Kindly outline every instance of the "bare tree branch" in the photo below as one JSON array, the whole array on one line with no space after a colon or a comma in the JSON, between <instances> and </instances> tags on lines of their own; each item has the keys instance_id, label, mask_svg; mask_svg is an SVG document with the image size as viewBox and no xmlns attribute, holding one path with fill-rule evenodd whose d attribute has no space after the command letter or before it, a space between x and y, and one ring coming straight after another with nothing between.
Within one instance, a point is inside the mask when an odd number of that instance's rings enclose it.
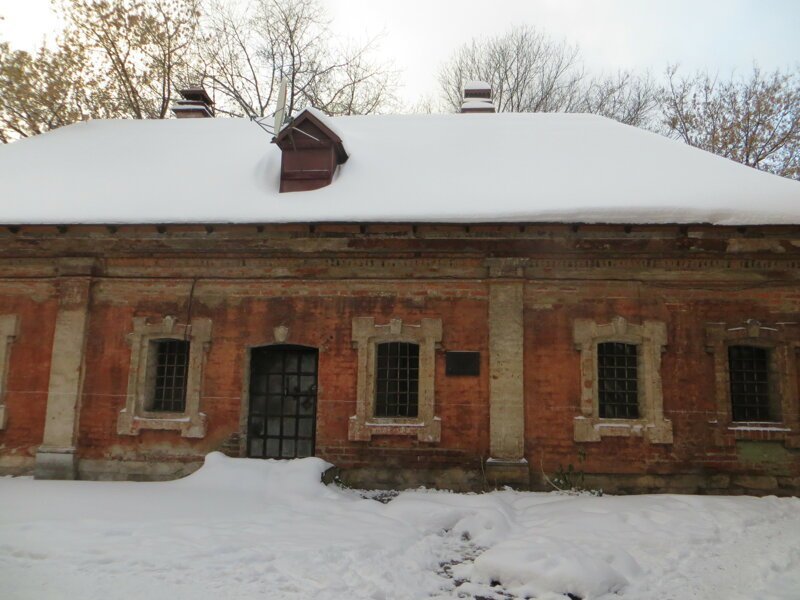
<instances>
[{"instance_id":1,"label":"bare tree branch","mask_svg":"<svg viewBox=\"0 0 800 600\"><path fill-rule=\"evenodd\" d=\"M766 75L755 66L749 76L723 81L705 72L681 77L676 66L668 69L666 83L662 92L663 127L666 133L692 145L756 168L800 180L800 73L774 71Z\"/></svg>"},{"instance_id":2,"label":"bare tree branch","mask_svg":"<svg viewBox=\"0 0 800 600\"><path fill-rule=\"evenodd\" d=\"M167 118L176 83L185 82L189 74L189 64L198 30L199 9L197 0L61 0L61 10L68 27L63 45L84 48L95 69L108 75L108 82L119 106L120 115L136 118Z\"/></svg>"},{"instance_id":3,"label":"bare tree branch","mask_svg":"<svg viewBox=\"0 0 800 600\"><path fill-rule=\"evenodd\" d=\"M485 81L492 86L496 109L501 112L590 112L604 115L632 125L646 125L657 106L657 89L649 77L639 78L628 72L621 72L612 77L587 78L582 66L578 48L553 40L537 29L521 25L497 37L475 39L456 50L439 72L439 83L443 104L452 111L458 110L462 102L464 84L471 80Z\"/></svg>"},{"instance_id":4,"label":"bare tree branch","mask_svg":"<svg viewBox=\"0 0 800 600\"><path fill-rule=\"evenodd\" d=\"M303 105L312 105L329 114L365 114L386 108L393 103L396 75L390 67L374 59L376 39L360 44L336 42L329 28L329 21L318 0L256 0L243 12L230 3L217 3L208 7L204 25L207 34L203 46L202 80L216 92L219 110L224 114L264 117L274 112L278 86L283 77L288 78L287 113L292 114Z\"/></svg>"}]
</instances>

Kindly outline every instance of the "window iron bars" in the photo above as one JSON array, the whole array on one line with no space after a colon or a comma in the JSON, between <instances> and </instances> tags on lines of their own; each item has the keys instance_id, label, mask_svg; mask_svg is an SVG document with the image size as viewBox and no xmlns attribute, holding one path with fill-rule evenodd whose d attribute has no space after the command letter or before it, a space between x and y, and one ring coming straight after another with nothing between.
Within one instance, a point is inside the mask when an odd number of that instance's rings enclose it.
<instances>
[{"instance_id":1,"label":"window iron bars","mask_svg":"<svg viewBox=\"0 0 800 600\"><path fill-rule=\"evenodd\" d=\"M605 342L597 344L599 407L600 418L611 418L634 419L639 417L638 390L638 351L636 345L617 342Z\"/></svg>"},{"instance_id":2,"label":"window iron bars","mask_svg":"<svg viewBox=\"0 0 800 600\"><path fill-rule=\"evenodd\" d=\"M375 417L408 417L413 418L418 416L419 348L418 344L403 342L389 342L377 344L376 359L375 398Z\"/></svg>"},{"instance_id":3,"label":"window iron bars","mask_svg":"<svg viewBox=\"0 0 800 600\"><path fill-rule=\"evenodd\" d=\"M190 342L182 340L161 340L156 342L157 347L156 370L151 410L161 412L185 412L186 386L187 382Z\"/></svg>"},{"instance_id":4,"label":"window iron bars","mask_svg":"<svg viewBox=\"0 0 800 600\"><path fill-rule=\"evenodd\" d=\"M769 376L769 351L764 348L752 346L730 346L728 350L730 383L730 395L733 421L769 421L774 419L775 415L771 414Z\"/></svg>"}]
</instances>

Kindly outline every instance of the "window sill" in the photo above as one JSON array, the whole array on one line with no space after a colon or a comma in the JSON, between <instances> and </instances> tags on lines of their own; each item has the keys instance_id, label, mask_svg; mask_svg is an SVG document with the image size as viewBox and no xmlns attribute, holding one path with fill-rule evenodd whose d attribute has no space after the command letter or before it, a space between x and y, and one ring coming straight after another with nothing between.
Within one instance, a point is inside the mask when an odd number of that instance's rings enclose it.
<instances>
[{"instance_id":1,"label":"window sill","mask_svg":"<svg viewBox=\"0 0 800 600\"><path fill-rule=\"evenodd\" d=\"M435 443L441 441L441 419L435 416L431 422L426 422L416 419L400 418L396 419L390 418L373 418L364 422L359 421L355 415L349 419L348 439L352 441L370 441L374 435L399 436L413 436L423 442Z\"/></svg>"},{"instance_id":2,"label":"window sill","mask_svg":"<svg viewBox=\"0 0 800 600\"><path fill-rule=\"evenodd\" d=\"M757 441L788 441L795 436L792 429L779 422L736 422L728 425L727 430L733 433L734 440Z\"/></svg>"},{"instance_id":3,"label":"window sill","mask_svg":"<svg viewBox=\"0 0 800 600\"><path fill-rule=\"evenodd\" d=\"M738 431L769 431L790 432L792 429L782 426L784 425L780 422L769 421L771 422L733 422L728 428L729 430Z\"/></svg>"},{"instance_id":4,"label":"window sill","mask_svg":"<svg viewBox=\"0 0 800 600\"><path fill-rule=\"evenodd\" d=\"M191 438L203 438L206 434L206 423L207 419L205 413L198 413L194 415L188 415L184 413L155 413L149 412L142 415L132 415L124 409L119 413L117 428L118 434L135 436L140 434L142 430L180 431L182 437Z\"/></svg>"},{"instance_id":5,"label":"window sill","mask_svg":"<svg viewBox=\"0 0 800 600\"><path fill-rule=\"evenodd\" d=\"M673 443L672 423L668 420L653 422L643 419L605 419L579 416L574 418L574 441L579 442L599 442L604 437L641 437L650 443L659 444L669 444Z\"/></svg>"}]
</instances>

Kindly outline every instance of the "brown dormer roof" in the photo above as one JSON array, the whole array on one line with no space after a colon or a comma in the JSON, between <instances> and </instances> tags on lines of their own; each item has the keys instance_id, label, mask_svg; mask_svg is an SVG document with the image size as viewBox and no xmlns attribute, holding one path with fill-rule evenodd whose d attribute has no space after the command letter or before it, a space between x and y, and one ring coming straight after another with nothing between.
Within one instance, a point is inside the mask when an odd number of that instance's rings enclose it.
<instances>
[{"instance_id":1,"label":"brown dormer roof","mask_svg":"<svg viewBox=\"0 0 800 600\"><path fill-rule=\"evenodd\" d=\"M348 159L341 137L326 122L326 117L321 113L313 109L305 109L278 132L274 141L281 150L280 192L307 191L327 186L331 183L337 167Z\"/></svg>"}]
</instances>

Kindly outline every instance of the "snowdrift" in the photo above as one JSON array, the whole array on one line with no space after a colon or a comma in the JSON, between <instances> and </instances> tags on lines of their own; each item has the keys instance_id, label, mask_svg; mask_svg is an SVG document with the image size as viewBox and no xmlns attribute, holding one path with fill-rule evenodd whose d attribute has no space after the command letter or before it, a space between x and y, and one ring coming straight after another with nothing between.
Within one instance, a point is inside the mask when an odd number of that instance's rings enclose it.
<instances>
[{"instance_id":1,"label":"snowdrift","mask_svg":"<svg viewBox=\"0 0 800 600\"><path fill-rule=\"evenodd\" d=\"M359 492L322 484L321 475L330 465L317 458L283 461L234 459L212 452L198 472L180 481L152 483L38 481L22 478L0 478L0 578L3 600L66 597L112 600L146 597L150 600L202 599L223 597L339 600L346 599L490 598L527 597L563 600L565 593L585 599L695 597L796 599L800 583L800 499L676 496L592 497L504 491L485 494L460 494L423 490L403 492L386 505L364 497Z\"/></svg>"},{"instance_id":2,"label":"snowdrift","mask_svg":"<svg viewBox=\"0 0 800 600\"><path fill-rule=\"evenodd\" d=\"M231 458L219 452L212 452L206 456L203 466L192 474L182 479L166 484L185 490L228 492L257 495L265 500L300 498L330 498L336 496L335 488L330 488L321 484L322 474L333 465L319 458L314 457L292 460L269 460L242 458Z\"/></svg>"}]
</instances>

